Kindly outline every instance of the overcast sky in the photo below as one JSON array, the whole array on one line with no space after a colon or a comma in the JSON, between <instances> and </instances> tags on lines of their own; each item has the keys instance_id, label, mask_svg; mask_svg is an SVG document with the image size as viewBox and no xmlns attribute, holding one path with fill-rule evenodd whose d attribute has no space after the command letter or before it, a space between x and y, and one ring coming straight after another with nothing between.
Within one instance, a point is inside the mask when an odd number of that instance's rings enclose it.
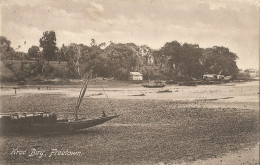
<instances>
[{"instance_id":1,"label":"overcast sky","mask_svg":"<svg viewBox=\"0 0 260 165\"><path fill-rule=\"evenodd\" d=\"M27 52L29 47L33 45L39 45L39 39L44 31L51 30L56 31L57 43L59 47L63 44L67 45L70 43L82 43L86 45L90 45L90 41L93 37L98 43L112 41L116 43L123 43L132 42L138 45L146 44L152 48L157 49L161 47L167 42L176 40L182 43L186 42L200 45L200 47L225 46L238 55L239 59L237 62L239 67L243 69L248 68L259 68L259 1L255 0L1 0L1 34L9 39L12 43L12 47L17 49L20 44L20 51Z\"/></svg>"}]
</instances>

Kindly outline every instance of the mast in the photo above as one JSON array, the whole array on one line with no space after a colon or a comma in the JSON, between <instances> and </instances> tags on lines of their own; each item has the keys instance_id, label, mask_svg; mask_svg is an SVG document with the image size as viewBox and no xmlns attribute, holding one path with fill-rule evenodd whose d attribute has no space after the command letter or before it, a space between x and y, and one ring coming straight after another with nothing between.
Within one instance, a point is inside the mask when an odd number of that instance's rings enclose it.
<instances>
[{"instance_id":1,"label":"mast","mask_svg":"<svg viewBox=\"0 0 260 165\"><path fill-rule=\"evenodd\" d=\"M75 120L78 120L78 111L81 103L86 91L90 76L93 70L93 69L92 67L88 74L85 80L84 79L84 83L83 85L78 99L75 110Z\"/></svg>"}]
</instances>

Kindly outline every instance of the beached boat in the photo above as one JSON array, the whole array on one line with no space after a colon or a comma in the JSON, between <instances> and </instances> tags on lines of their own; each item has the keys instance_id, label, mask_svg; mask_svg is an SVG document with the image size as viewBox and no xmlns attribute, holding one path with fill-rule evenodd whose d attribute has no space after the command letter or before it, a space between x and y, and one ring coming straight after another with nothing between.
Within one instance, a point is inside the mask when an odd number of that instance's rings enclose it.
<instances>
[{"instance_id":1,"label":"beached boat","mask_svg":"<svg viewBox=\"0 0 260 165\"><path fill-rule=\"evenodd\" d=\"M0 114L1 128L0 133L11 132L23 133L30 132L70 132L75 131L91 127L99 125L112 119L117 117L119 115L107 116L103 116L92 119L83 118L75 120L75 119L69 120L71 119L65 119L57 120L57 115L52 113L45 112L29 113L25 113L17 112L19 113L5 114Z\"/></svg>"},{"instance_id":2,"label":"beached boat","mask_svg":"<svg viewBox=\"0 0 260 165\"><path fill-rule=\"evenodd\" d=\"M85 80L79 96L75 111L75 115L73 119L63 119L57 120L57 114L53 113L45 112L27 112L4 113L0 114L0 133L9 132L22 132L20 133L31 132L71 132L88 128L99 125L110 120L119 116L115 114L110 116L106 115L104 110L100 117L89 119L85 117L81 118L78 118L79 107L86 91L89 80L92 70L91 70Z\"/></svg>"},{"instance_id":3,"label":"beached boat","mask_svg":"<svg viewBox=\"0 0 260 165\"><path fill-rule=\"evenodd\" d=\"M144 87L151 88L160 88L165 87L165 83L161 81L153 81L146 84L141 85Z\"/></svg>"}]
</instances>

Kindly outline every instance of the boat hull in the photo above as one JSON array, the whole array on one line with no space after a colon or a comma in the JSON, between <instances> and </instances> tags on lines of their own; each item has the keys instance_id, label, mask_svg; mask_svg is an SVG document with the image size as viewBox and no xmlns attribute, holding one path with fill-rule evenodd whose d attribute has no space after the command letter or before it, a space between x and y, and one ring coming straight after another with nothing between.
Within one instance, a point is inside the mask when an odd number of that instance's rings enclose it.
<instances>
[{"instance_id":1,"label":"boat hull","mask_svg":"<svg viewBox=\"0 0 260 165\"><path fill-rule=\"evenodd\" d=\"M150 88L162 88L166 86L164 85L143 85L143 87Z\"/></svg>"},{"instance_id":2,"label":"boat hull","mask_svg":"<svg viewBox=\"0 0 260 165\"><path fill-rule=\"evenodd\" d=\"M10 132L21 133L38 132L42 133L55 132L71 132L80 130L96 126L102 124L119 116L120 115L112 115L114 116L100 117L92 119L81 119L74 121L61 121L57 120L57 122L49 123L32 123L28 122L22 123L11 122L5 123L1 123L0 128L0 132L3 133Z\"/></svg>"}]
</instances>

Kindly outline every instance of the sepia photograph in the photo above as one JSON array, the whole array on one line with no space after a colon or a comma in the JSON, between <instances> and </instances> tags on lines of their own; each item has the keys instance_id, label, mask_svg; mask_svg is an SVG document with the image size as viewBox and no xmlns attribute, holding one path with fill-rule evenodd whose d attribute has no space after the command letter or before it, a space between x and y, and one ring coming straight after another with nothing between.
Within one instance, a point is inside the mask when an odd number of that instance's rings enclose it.
<instances>
[{"instance_id":1,"label":"sepia photograph","mask_svg":"<svg viewBox=\"0 0 260 165\"><path fill-rule=\"evenodd\" d=\"M121 165L259 165L259 142L260 138L259 115L259 63L260 41L260 0L0 0L0 161L0 165L15 164L42 164L95 165L100 164Z\"/></svg>"}]
</instances>

